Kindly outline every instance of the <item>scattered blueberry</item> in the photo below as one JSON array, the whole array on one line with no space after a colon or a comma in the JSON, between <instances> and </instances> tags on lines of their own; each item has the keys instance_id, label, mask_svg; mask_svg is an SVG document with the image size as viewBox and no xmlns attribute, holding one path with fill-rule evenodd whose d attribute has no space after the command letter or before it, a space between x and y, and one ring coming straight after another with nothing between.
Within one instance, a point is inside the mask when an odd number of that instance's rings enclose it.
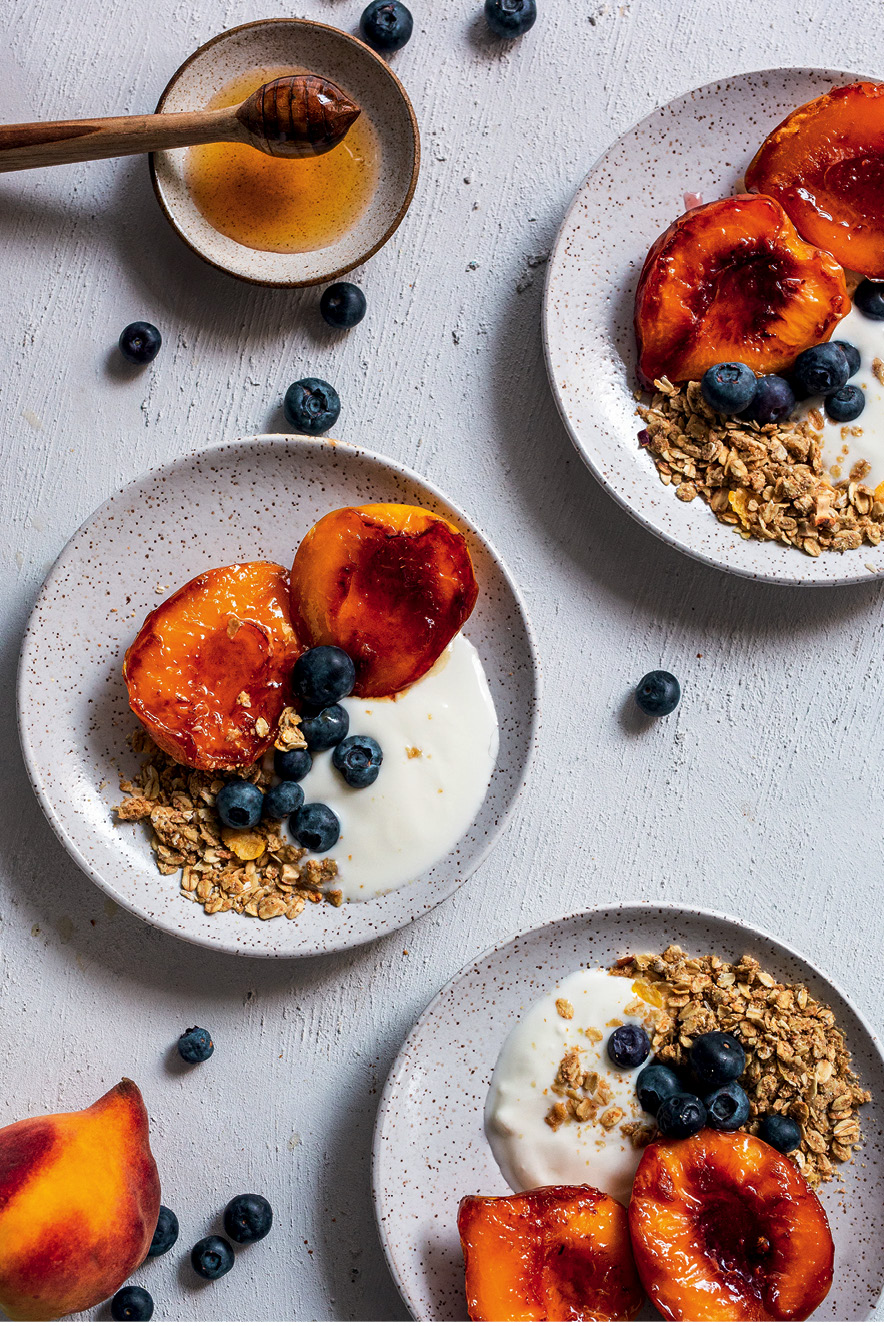
<instances>
[{"instance_id":1,"label":"scattered blueberry","mask_svg":"<svg viewBox=\"0 0 884 1326\"><path fill-rule=\"evenodd\" d=\"M746 1061L745 1051L737 1039L729 1033L714 1031L700 1036L694 1041L688 1053L689 1066L696 1078L706 1087L717 1087L736 1080L744 1072Z\"/></svg>"},{"instance_id":2,"label":"scattered blueberry","mask_svg":"<svg viewBox=\"0 0 884 1326\"><path fill-rule=\"evenodd\" d=\"M318 714L302 718L300 728L310 751L325 751L335 747L346 738L349 728L349 714L340 704L334 704L321 710Z\"/></svg>"},{"instance_id":3,"label":"scattered blueberry","mask_svg":"<svg viewBox=\"0 0 884 1326\"><path fill-rule=\"evenodd\" d=\"M226 1239L214 1235L210 1235L200 1240L191 1250L191 1263L195 1273L208 1280L217 1280L230 1271L234 1263L233 1249Z\"/></svg>"},{"instance_id":4,"label":"scattered blueberry","mask_svg":"<svg viewBox=\"0 0 884 1326\"><path fill-rule=\"evenodd\" d=\"M743 1088L737 1082L730 1082L718 1088L705 1098L708 1126L719 1131L733 1131L739 1129L748 1121L750 1110L749 1098Z\"/></svg>"},{"instance_id":5,"label":"scattered blueberry","mask_svg":"<svg viewBox=\"0 0 884 1326\"><path fill-rule=\"evenodd\" d=\"M671 714L680 702L681 692L679 683L673 675L663 670L654 670L643 677L635 690L635 700L642 712L651 717L662 717Z\"/></svg>"},{"instance_id":6,"label":"scattered blueberry","mask_svg":"<svg viewBox=\"0 0 884 1326\"><path fill-rule=\"evenodd\" d=\"M357 325L364 317L367 307L366 297L360 287L350 282L337 282L324 291L320 301L320 312L326 323L339 330L349 329Z\"/></svg>"},{"instance_id":7,"label":"scattered blueberry","mask_svg":"<svg viewBox=\"0 0 884 1326\"><path fill-rule=\"evenodd\" d=\"M849 377L853 377L858 371L861 365L861 356L859 350L855 346L848 342L842 341L835 341L831 343L837 345L845 355L848 362L849 372Z\"/></svg>"},{"instance_id":8,"label":"scattered blueberry","mask_svg":"<svg viewBox=\"0 0 884 1326\"><path fill-rule=\"evenodd\" d=\"M830 419L839 423L847 423L853 421L861 415L865 407L865 394L857 385L847 384L825 398L825 410Z\"/></svg>"},{"instance_id":9,"label":"scattered blueberry","mask_svg":"<svg viewBox=\"0 0 884 1326\"><path fill-rule=\"evenodd\" d=\"M636 1090L641 1108L651 1114L656 1116L664 1100L683 1091L682 1084L677 1074L671 1069L662 1064L653 1063L642 1069L636 1080Z\"/></svg>"},{"instance_id":10,"label":"scattered blueberry","mask_svg":"<svg viewBox=\"0 0 884 1326\"><path fill-rule=\"evenodd\" d=\"M120 335L118 344L122 355L128 362L139 365L146 365L156 357L161 347L162 341L161 332L152 324L142 321L137 321L126 326Z\"/></svg>"},{"instance_id":11,"label":"scattered blueberry","mask_svg":"<svg viewBox=\"0 0 884 1326\"><path fill-rule=\"evenodd\" d=\"M176 1242L179 1236L179 1223L177 1217L173 1211L167 1207L161 1205L156 1229L147 1256L152 1257L160 1256L169 1250Z\"/></svg>"},{"instance_id":12,"label":"scattered blueberry","mask_svg":"<svg viewBox=\"0 0 884 1326\"><path fill-rule=\"evenodd\" d=\"M737 414L747 409L751 404L756 394L757 380L755 373L746 365L740 362L725 362L711 366L704 374L700 384L702 396L712 409L722 414Z\"/></svg>"},{"instance_id":13,"label":"scattered blueberry","mask_svg":"<svg viewBox=\"0 0 884 1326\"><path fill-rule=\"evenodd\" d=\"M773 1147L784 1154L794 1151L800 1144L802 1135L800 1126L791 1118L777 1114L770 1114L763 1117L760 1121L758 1132L759 1137Z\"/></svg>"},{"instance_id":14,"label":"scattered blueberry","mask_svg":"<svg viewBox=\"0 0 884 1326\"><path fill-rule=\"evenodd\" d=\"M884 282L874 281L865 278L857 287L853 296L853 303L866 317L876 320L884 320Z\"/></svg>"},{"instance_id":15,"label":"scattered blueberry","mask_svg":"<svg viewBox=\"0 0 884 1326\"><path fill-rule=\"evenodd\" d=\"M270 1231L273 1219L272 1207L264 1197L254 1194L242 1194L232 1199L225 1209L223 1219L225 1231L230 1238L239 1244L249 1244L264 1238Z\"/></svg>"},{"instance_id":16,"label":"scattered blueberry","mask_svg":"<svg viewBox=\"0 0 884 1326\"><path fill-rule=\"evenodd\" d=\"M312 766L312 757L307 749L297 749L285 751L274 750L274 770L282 780L300 782L309 773Z\"/></svg>"},{"instance_id":17,"label":"scattered blueberry","mask_svg":"<svg viewBox=\"0 0 884 1326\"><path fill-rule=\"evenodd\" d=\"M304 803L304 792L299 783L294 781L283 781L271 787L264 795L263 808L263 817L269 820L280 820L292 814Z\"/></svg>"},{"instance_id":18,"label":"scattered blueberry","mask_svg":"<svg viewBox=\"0 0 884 1326\"><path fill-rule=\"evenodd\" d=\"M607 1054L612 1063L619 1068L630 1069L638 1067L650 1054L650 1040L644 1028L636 1024L627 1024L613 1030L607 1041Z\"/></svg>"},{"instance_id":19,"label":"scattered blueberry","mask_svg":"<svg viewBox=\"0 0 884 1326\"><path fill-rule=\"evenodd\" d=\"M211 1036L207 1030L197 1027L190 1027L179 1039L177 1045L179 1056L188 1063L193 1064L204 1062L213 1054L214 1046Z\"/></svg>"},{"instance_id":20,"label":"scattered blueberry","mask_svg":"<svg viewBox=\"0 0 884 1326\"><path fill-rule=\"evenodd\" d=\"M329 430L338 419L341 407L339 396L333 387L325 381L313 377L300 380L290 385L286 392L283 405L284 413L289 424L306 434L319 435Z\"/></svg>"},{"instance_id":21,"label":"scattered blueberry","mask_svg":"<svg viewBox=\"0 0 884 1326\"><path fill-rule=\"evenodd\" d=\"M388 53L394 52L402 48L410 39L413 29L413 16L401 0L374 0L365 9L360 20L360 31L364 40L376 50Z\"/></svg>"},{"instance_id":22,"label":"scattered blueberry","mask_svg":"<svg viewBox=\"0 0 884 1326\"><path fill-rule=\"evenodd\" d=\"M317 710L333 705L352 692L356 680L355 667L349 655L343 650L334 646L319 646L308 650L299 657L294 668L292 680L293 688L297 697Z\"/></svg>"},{"instance_id":23,"label":"scattered blueberry","mask_svg":"<svg viewBox=\"0 0 884 1326\"><path fill-rule=\"evenodd\" d=\"M291 827L296 840L310 852L319 853L328 851L337 842L340 835L340 826L338 818L329 807L321 803L310 803L301 807L295 814L291 822Z\"/></svg>"},{"instance_id":24,"label":"scattered blueberry","mask_svg":"<svg viewBox=\"0 0 884 1326\"><path fill-rule=\"evenodd\" d=\"M796 396L792 386L785 378L777 375L765 375L757 380L756 394L752 403L745 412L745 417L762 424L779 423L790 415L796 404Z\"/></svg>"},{"instance_id":25,"label":"scattered blueberry","mask_svg":"<svg viewBox=\"0 0 884 1326\"><path fill-rule=\"evenodd\" d=\"M256 785L242 778L234 778L223 786L216 796L216 811L223 824L232 828L251 828L256 826L262 817L263 794Z\"/></svg>"},{"instance_id":26,"label":"scattered blueberry","mask_svg":"<svg viewBox=\"0 0 884 1326\"><path fill-rule=\"evenodd\" d=\"M537 17L536 0L485 0L484 11L488 26L496 36L504 38L516 38L521 36L532 27Z\"/></svg>"},{"instance_id":27,"label":"scattered blueberry","mask_svg":"<svg viewBox=\"0 0 884 1326\"><path fill-rule=\"evenodd\" d=\"M154 1302L147 1290L139 1286L132 1285L123 1287L116 1293L111 1301L111 1316L114 1321L147 1321L152 1318L154 1307Z\"/></svg>"},{"instance_id":28,"label":"scattered blueberry","mask_svg":"<svg viewBox=\"0 0 884 1326\"><path fill-rule=\"evenodd\" d=\"M680 1139L688 1138L701 1130L706 1124L706 1109L701 1098L689 1093L679 1092L668 1097L663 1101L657 1114L657 1127L664 1136Z\"/></svg>"},{"instance_id":29,"label":"scattered blueberry","mask_svg":"<svg viewBox=\"0 0 884 1326\"><path fill-rule=\"evenodd\" d=\"M826 342L809 348L798 355L792 368L790 377L795 389L795 395L804 398L817 395L827 395L840 389L847 382L850 372L848 358L837 342Z\"/></svg>"},{"instance_id":30,"label":"scattered blueberry","mask_svg":"<svg viewBox=\"0 0 884 1326\"><path fill-rule=\"evenodd\" d=\"M350 786L356 788L365 788L374 783L378 776L383 758L382 750L378 743L370 737L353 735L347 737L336 746L332 758L333 764Z\"/></svg>"}]
</instances>

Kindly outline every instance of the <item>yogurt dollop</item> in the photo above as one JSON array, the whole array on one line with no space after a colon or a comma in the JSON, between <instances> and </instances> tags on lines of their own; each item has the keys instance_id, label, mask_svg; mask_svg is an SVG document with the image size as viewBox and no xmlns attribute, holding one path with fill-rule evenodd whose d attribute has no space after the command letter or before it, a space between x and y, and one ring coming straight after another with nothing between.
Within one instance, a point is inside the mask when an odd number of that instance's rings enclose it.
<instances>
[{"instance_id":1,"label":"yogurt dollop","mask_svg":"<svg viewBox=\"0 0 884 1326\"><path fill-rule=\"evenodd\" d=\"M835 482L846 480L857 462L865 460L871 468L861 481L873 489L884 480L884 321L870 319L854 307L839 323L832 335L832 340L849 342L857 348L862 359L858 373L850 379L850 384L859 386L865 394L865 406L861 415L850 424L835 423L825 415L822 398L812 399L801 413L804 418L810 410L817 410L825 421L820 431L822 438L822 459Z\"/></svg>"}]
</instances>

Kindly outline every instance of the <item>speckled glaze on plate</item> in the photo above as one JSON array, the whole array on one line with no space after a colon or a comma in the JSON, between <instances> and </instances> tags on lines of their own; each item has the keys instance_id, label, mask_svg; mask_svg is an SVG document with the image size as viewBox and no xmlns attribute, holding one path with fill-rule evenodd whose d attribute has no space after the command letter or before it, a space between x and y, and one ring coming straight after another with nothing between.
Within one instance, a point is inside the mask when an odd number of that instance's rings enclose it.
<instances>
[{"instance_id":1,"label":"speckled glaze on plate","mask_svg":"<svg viewBox=\"0 0 884 1326\"><path fill-rule=\"evenodd\" d=\"M215 230L197 209L183 176L187 149L177 149L150 156L151 179L163 212L180 237L203 259L230 274L258 285L293 287L331 281L371 257L395 232L407 211L416 185L420 162L419 133L415 114L402 84L385 61L361 40L336 28L307 19L279 18L251 22L225 31L203 45L179 67L162 94L155 110L169 112L204 108L215 93L236 76L263 65L303 67L332 80L355 99L375 128L379 147L378 182L369 206L355 224L334 243L316 251L288 254L254 250Z\"/></svg>"},{"instance_id":2,"label":"speckled glaze on plate","mask_svg":"<svg viewBox=\"0 0 884 1326\"><path fill-rule=\"evenodd\" d=\"M742 539L733 529L720 524L700 499L684 504L661 481L651 458L637 446L640 422L635 414L635 343L632 323L635 288L644 259L652 242L684 211L683 192L699 192L706 201L732 194L763 138L796 106L864 75L829 70L796 68L746 73L704 86L656 110L618 139L593 167L568 210L550 258L544 300L543 323L547 367L556 402L576 448L603 487L645 527L683 552L718 568L766 582L812 586L854 583L884 576L884 551L867 545L849 554L826 553L815 559L784 545Z\"/></svg>"},{"instance_id":3,"label":"speckled glaze on plate","mask_svg":"<svg viewBox=\"0 0 884 1326\"><path fill-rule=\"evenodd\" d=\"M563 977L580 966L603 967L631 952L658 951L675 942L691 953L713 953L730 960L749 952L778 979L801 982L831 1007L853 1053L856 1070L874 1098L862 1111L865 1145L856 1164L840 1167L841 1178L820 1189L835 1241L835 1277L832 1291L811 1320L865 1321L880 1298L884 1284L884 1245L879 1235L884 1213L884 1149L882 1145L884 1062L879 1041L865 1020L829 978L788 946L739 921L717 913L654 903L603 906L558 920L497 946L462 970L428 1007L408 1036L392 1068L380 1104L373 1146L373 1197L381 1238L392 1275L412 1316L421 1321L463 1321L467 1317L456 1215L461 1196L505 1194L508 1190L482 1132L484 1101L497 1055L511 1027L533 1001ZM660 1320L647 1304L643 1320Z\"/></svg>"},{"instance_id":4,"label":"speckled glaze on plate","mask_svg":"<svg viewBox=\"0 0 884 1326\"><path fill-rule=\"evenodd\" d=\"M203 946L250 956L291 957L340 949L363 943L399 928L449 896L485 858L513 811L533 756L539 715L539 670L534 640L519 593L494 548L442 494L411 471L373 453L327 439L280 435L238 439L154 470L131 483L95 511L68 543L43 585L24 636L18 678L19 732L31 782L51 825L77 864L115 900L158 928ZM295 923L279 917L265 922L227 912L211 916L180 894L177 876L160 876L151 857L144 825L115 825L110 808L119 801L118 773L137 771L138 761L126 742L137 723L129 708L121 671L123 655L148 612L176 588L209 567L264 557L290 566L298 542L318 517L339 506L367 502L403 502L426 506L455 523L467 536L480 588L478 603L464 631L483 659L500 721L500 753L486 799L470 830L451 853L419 881L371 900L335 908L327 904L309 905Z\"/></svg>"}]
</instances>

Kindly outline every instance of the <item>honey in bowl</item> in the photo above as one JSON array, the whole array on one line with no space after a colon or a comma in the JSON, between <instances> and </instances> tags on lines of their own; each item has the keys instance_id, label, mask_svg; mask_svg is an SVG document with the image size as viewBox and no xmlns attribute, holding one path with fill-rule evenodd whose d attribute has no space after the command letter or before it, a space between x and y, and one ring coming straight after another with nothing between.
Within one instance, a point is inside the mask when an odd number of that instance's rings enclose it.
<instances>
[{"instance_id":1,"label":"honey in bowl","mask_svg":"<svg viewBox=\"0 0 884 1326\"><path fill-rule=\"evenodd\" d=\"M270 156L247 145L223 142L189 148L186 171L187 186L199 211L213 228L248 248L281 253L300 253L325 248L341 238L362 216L374 193L378 176L378 144L374 128L363 110L340 144L320 156L288 160ZM283 76L307 71L294 67L258 67L228 82L208 103L208 110L239 104L264 83Z\"/></svg>"}]
</instances>

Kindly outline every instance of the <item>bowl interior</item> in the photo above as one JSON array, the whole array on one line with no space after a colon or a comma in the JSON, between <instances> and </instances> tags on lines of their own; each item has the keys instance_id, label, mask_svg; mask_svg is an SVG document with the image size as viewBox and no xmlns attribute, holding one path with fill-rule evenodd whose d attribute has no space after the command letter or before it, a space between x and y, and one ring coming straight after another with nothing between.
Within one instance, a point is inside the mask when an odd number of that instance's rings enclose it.
<instances>
[{"instance_id":1,"label":"bowl interior","mask_svg":"<svg viewBox=\"0 0 884 1326\"><path fill-rule=\"evenodd\" d=\"M361 41L333 27L306 20L278 19L247 24L220 35L199 49L173 76L156 109L171 112L204 108L215 93L234 78L260 66L304 68L332 80L356 100L374 127L379 153L377 187L364 213L344 235L327 247L302 254L286 254L253 250L213 229L196 207L185 181L186 148L157 153L152 158L153 184L165 214L179 234L201 257L235 276L261 284L295 286L330 280L363 261L385 243L403 218L415 188L420 156L417 126L408 96L388 65Z\"/></svg>"},{"instance_id":2,"label":"bowl interior","mask_svg":"<svg viewBox=\"0 0 884 1326\"><path fill-rule=\"evenodd\" d=\"M49 821L79 866L114 899L154 925L204 946L256 956L286 957L345 948L393 931L446 898L483 860L512 812L534 750L539 679L533 640L519 596L497 554L459 511L413 473L373 454L326 440L292 437L264 437L231 443L167 465L130 484L96 511L67 545L44 585L25 633L19 671L19 726L28 772ZM366 502L404 502L427 506L457 524L466 533L480 588L477 606L464 631L482 656L500 722L500 754L483 807L455 849L418 881L376 898L336 909L326 904L310 905L294 923L281 918L263 922L230 913L211 916L180 894L175 876L159 876L143 825L115 825L111 808L120 801L119 776L139 768L126 740L135 727L121 673L124 653L148 612L175 588L207 568L259 557L290 565L299 540L319 517L337 506Z\"/></svg>"}]
</instances>

